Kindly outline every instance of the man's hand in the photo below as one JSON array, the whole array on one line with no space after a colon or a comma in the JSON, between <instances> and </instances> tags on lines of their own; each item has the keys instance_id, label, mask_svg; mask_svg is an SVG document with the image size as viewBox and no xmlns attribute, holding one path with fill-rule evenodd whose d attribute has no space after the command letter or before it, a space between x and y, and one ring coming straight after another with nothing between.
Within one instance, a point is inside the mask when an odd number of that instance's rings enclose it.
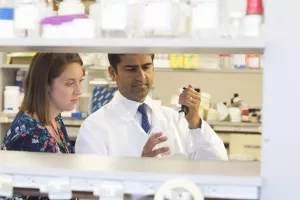
<instances>
[{"instance_id":1,"label":"man's hand","mask_svg":"<svg viewBox=\"0 0 300 200\"><path fill-rule=\"evenodd\" d=\"M189 125L190 130L191 129L194 129L201 128L201 123L202 123L201 119L199 115L200 102L201 102L200 94L196 91L195 91L191 85L189 85L188 88L186 88L180 96L179 99L179 104L186 106L189 108L189 111L187 115L186 114L186 119Z\"/></svg>"},{"instance_id":2,"label":"man's hand","mask_svg":"<svg viewBox=\"0 0 300 200\"><path fill-rule=\"evenodd\" d=\"M156 157L160 155L161 154L168 154L170 153L170 149L169 147L165 147L159 148L155 150L153 150L157 144L163 143L164 142L168 140L167 137L161 135L164 135L161 133L156 133L151 136L150 136L143 149L142 156L143 157Z\"/></svg>"}]
</instances>

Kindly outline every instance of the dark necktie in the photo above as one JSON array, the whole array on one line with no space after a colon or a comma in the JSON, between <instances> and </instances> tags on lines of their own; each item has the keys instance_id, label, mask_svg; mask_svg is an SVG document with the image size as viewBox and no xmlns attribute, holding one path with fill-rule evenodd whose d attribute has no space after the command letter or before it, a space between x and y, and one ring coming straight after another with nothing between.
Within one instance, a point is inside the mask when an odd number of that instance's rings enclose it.
<instances>
[{"instance_id":1,"label":"dark necktie","mask_svg":"<svg viewBox=\"0 0 300 200\"><path fill-rule=\"evenodd\" d=\"M147 114L147 105L145 104L143 104L139 106L138 110L141 114L142 116L141 125L143 129L146 133L148 133L150 129L150 125Z\"/></svg>"}]
</instances>

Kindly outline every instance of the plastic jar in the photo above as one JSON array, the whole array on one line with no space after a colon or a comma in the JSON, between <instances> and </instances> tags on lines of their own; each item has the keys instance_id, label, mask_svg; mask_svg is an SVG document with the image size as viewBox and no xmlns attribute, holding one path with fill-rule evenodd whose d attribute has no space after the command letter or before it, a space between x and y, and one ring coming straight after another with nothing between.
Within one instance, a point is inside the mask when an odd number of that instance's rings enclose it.
<instances>
[{"instance_id":1,"label":"plastic jar","mask_svg":"<svg viewBox=\"0 0 300 200\"><path fill-rule=\"evenodd\" d=\"M230 14L230 28L229 33L231 38L238 38L242 36L243 34L242 29L243 31L243 21L244 13L240 12L233 12L231 13Z\"/></svg>"},{"instance_id":2,"label":"plastic jar","mask_svg":"<svg viewBox=\"0 0 300 200\"><path fill-rule=\"evenodd\" d=\"M90 5L89 10L89 15L92 20L94 20L95 26L95 34L97 37L100 36L100 27L101 17L101 13L100 11L101 7L100 0L97 0L95 4Z\"/></svg>"},{"instance_id":3,"label":"plastic jar","mask_svg":"<svg viewBox=\"0 0 300 200\"><path fill-rule=\"evenodd\" d=\"M82 4L80 0L64 0L59 4L58 15L69 15L80 14L84 14L85 12L85 8L83 2Z\"/></svg>"},{"instance_id":4,"label":"plastic jar","mask_svg":"<svg viewBox=\"0 0 300 200\"><path fill-rule=\"evenodd\" d=\"M4 110L7 111L12 112L16 112L16 114L19 110L20 102L20 87L16 86L5 86L4 97Z\"/></svg>"},{"instance_id":5,"label":"plastic jar","mask_svg":"<svg viewBox=\"0 0 300 200\"><path fill-rule=\"evenodd\" d=\"M257 14L254 14L250 15L246 15L244 19L244 35L248 37L258 37L260 36L262 20L262 16Z\"/></svg>"},{"instance_id":6,"label":"plastic jar","mask_svg":"<svg viewBox=\"0 0 300 200\"><path fill-rule=\"evenodd\" d=\"M191 11L192 9L191 16L191 33L192 37L197 38L211 38L218 37L219 35L219 16L220 12L219 11L219 7L220 1L218 0L191 0Z\"/></svg>"},{"instance_id":7,"label":"plastic jar","mask_svg":"<svg viewBox=\"0 0 300 200\"><path fill-rule=\"evenodd\" d=\"M235 107L230 107L232 108L229 108L230 121L233 122L241 122L241 111L240 109Z\"/></svg>"},{"instance_id":8,"label":"plastic jar","mask_svg":"<svg viewBox=\"0 0 300 200\"><path fill-rule=\"evenodd\" d=\"M244 54L234 54L233 57L233 67L239 69L247 68L246 67L246 55Z\"/></svg>"},{"instance_id":9,"label":"plastic jar","mask_svg":"<svg viewBox=\"0 0 300 200\"><path fill-rule=\"evenodd\" d=\"M244 122L249 122L249 113L248 109L244 109L243 111L242 109L242 116L241 121Z\"/></svg>"},{"instance_id":10,"label":"plastic jar","mask_svg":"<svg viewBox=\"0 0 300 200\"><path fill-rule=\"evenodd\" d=\"M142 32L141 35L146 37L167 36L175 36L185 32L186 24L185 25L186 20L184 14L185 16L185 7L184 2L180 1L168 0L147 0L142 6L142 10L140 20L141 28Z\"/></svg>"},{"instance_id":11,"label":"plastic jar","mask_svg":"<svg viewBox=\"0 0 300 200\"><path fill-rule=\"evenodd\" d=\"M14 12L13 1L7 0L3 0L1 1L0 2L0 25L1 29L0 34L0 38L13 38L14 36Z\"/></svg>"},{"instance_id":12,"label":"plastic jar","mask_svg":"<svg viewBox=\"0 0 300 200\"><path fill-rule=\"evenodd\" d=\"M260 55L252 54L254 55L247 55L247 68L255 69L259 69L260 67Z\"/></svg>"},{"instance_id":13,"label":"plastic jar","mask_svg":"<svg viewBox=\"0 0 300 200\"><path fill-rule=\"evenodd\" d=\"M220 62L219 64L221 69L229 69L233 68L231 55L229 54L220 54L219 56Z\"/></svg>"}]
</instances>

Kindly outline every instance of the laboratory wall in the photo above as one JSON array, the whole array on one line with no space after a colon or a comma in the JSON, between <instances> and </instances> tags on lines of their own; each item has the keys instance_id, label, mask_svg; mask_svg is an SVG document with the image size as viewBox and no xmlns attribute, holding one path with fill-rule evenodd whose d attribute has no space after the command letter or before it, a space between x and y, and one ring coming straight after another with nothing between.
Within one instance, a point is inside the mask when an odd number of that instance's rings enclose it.
<instances>
[{"instance_id":1,"label":"laboratory wall","mask_svg":"<svg viewBox=\"0 0 300 200\"><path fill-rule=\"evenodd\" d=\"M183 72L179 71L177 72L156 72L154 82L155 88L157 92L162 100L163 104L170 105L171 95L178 93L178 89L187 85L188 84L201 89L201 91L206 92L212 95L212 103L224 102L231 103L228 101L233 98L234 93L238 93L241 98L246 102L248 102L250 107L262 107L262 73L244 73L246 74L238 73L199 73L191 71Z\"/></svg>"}]
</instances>

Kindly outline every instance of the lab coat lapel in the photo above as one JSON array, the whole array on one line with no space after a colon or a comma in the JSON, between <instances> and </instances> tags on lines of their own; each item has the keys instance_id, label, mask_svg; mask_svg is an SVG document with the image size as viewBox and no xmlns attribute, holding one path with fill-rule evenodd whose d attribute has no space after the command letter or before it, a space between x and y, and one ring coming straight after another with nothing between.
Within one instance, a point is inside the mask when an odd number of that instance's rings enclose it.
<instances>
[{"instance_id":1,"label":"lab coat lapel","mask_svg":"<svg viewBox=\"0 0 300 200\"><path fill-rule=\"evenodd\" d=\"M160 107L161 106L156 105L152 105L151 107L152 111L152 120L151 127L153 128L155 126L160 126L161 123L166 123L167 119L163 113Z\"/></svg>"},{"instance_id":2,"label":"lab coat lapel","mask_svg":"<svg viewBox=\"0 0 300 200\"><path fill-rule=\"evenodd\" d=\"M135 113L131 112L119 99L115 96L111 102L114 110L114 112L116 112L118 117L119 117L121 123L123 123L131 127L133 132L138 132L140 133L136 135L142 135L142 137L148 136L147 135L144 130L143 130L141 126L135 119Z\"/></svg>"}]
</instances>

